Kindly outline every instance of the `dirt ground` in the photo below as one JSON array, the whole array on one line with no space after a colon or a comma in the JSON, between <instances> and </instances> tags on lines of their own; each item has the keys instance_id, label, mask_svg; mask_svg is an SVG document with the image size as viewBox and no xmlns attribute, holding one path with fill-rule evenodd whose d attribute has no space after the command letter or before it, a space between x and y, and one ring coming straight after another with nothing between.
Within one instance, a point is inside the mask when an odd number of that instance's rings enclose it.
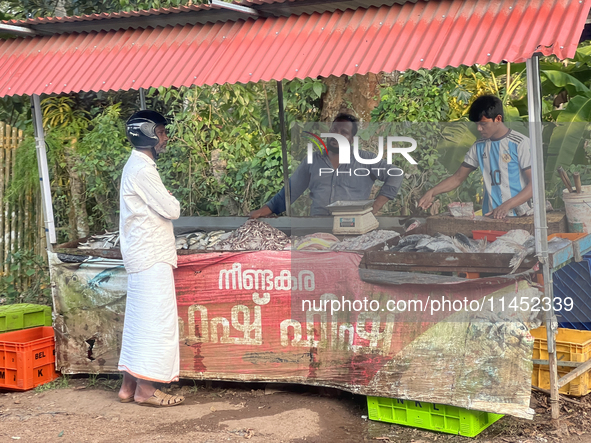
<instances>
[{"instance_id":1,"label":"dirt ground","mask_svg":"<svg viewBox=\"0 0 591 443\"><path fill-rule=\"evenodd\" d=\"M580 404L561 402L561 419L559 423L552 423L546 395L534 392L532 396L532 406L537 413L533 421L505 416L475 438L469 438L377 422L367 420L366 398L337 390L293 385L248 384L234 383L204 383L187 381L164 388L173 393L182 392L187 398L185 404L176 407L159 409L119 403L116 394L120 382L118 378L92 376L61 379L28 392L0 392L0 442L20 441L27 442L233 442L393 442L508 443L591 442L591 395L578 400Z\"/></svg>"}]
</instances>

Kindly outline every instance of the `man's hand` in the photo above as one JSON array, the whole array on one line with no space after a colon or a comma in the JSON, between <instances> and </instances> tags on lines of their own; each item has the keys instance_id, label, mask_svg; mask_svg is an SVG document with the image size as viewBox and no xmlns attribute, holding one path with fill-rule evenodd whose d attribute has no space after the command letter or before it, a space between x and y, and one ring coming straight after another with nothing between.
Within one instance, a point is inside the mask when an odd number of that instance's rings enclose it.
<instances>
[{"instance_id":1,"label":"man's hand","mask_svg":"<svg viewBox=\"0 0 591 443\"><path fill-rule=\"evenodd\" d=\"M269 207L265 205L261 208L257 210L251 212L249 216L250 219L257 219L261 217L266 217L272 214L272 212Z\"/></svg>"},{"instance_id":2,"label":"man's hand","mask_svg":"<svg viewBox=\"0 0 591 443\"><path fill-rule=\"evenodd\" d=\"M504 219L512 208L508 207L505 202L491 211L485 215L495 219Z\"/></svg>"},{"instance_id":3,"label":"man's hand","mask_svg":"<svg viewBox=\"0 0 591 443\"><path fill-rule=\"evenodd\" d=\"M428 190L419 201L417 206L425 210L429 208L432 204L435 196L432 190Z\"/></svg>"},{"instance_id":4,"label":"man's hand","mask_svg":"<svg viewBox=\"0 0 591 443\"><path fill-rule=\"evenodd\" d=\"M384 205L386 203L390 200L390 199L382 195L379 195L375 200L373 204L373 207L372 212L374 215L378 213Z\"/></svg>"}]
</instances>

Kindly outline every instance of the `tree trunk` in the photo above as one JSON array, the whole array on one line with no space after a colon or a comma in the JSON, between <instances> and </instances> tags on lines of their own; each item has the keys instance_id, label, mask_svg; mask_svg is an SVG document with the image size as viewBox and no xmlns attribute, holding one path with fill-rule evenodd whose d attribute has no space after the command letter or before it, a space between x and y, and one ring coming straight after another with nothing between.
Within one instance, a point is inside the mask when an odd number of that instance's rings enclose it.
<instances>
[{"instance_id":1,"label":"tree trunk","mask_svg":"<svg viewBox=\"0 0 591 443\"><path fill-rule=\"evenodd\" d=\"M84 192L84 185L82 179L79 174L76 167L79 160L74 148L77 141L76 139L72 139L70 143L65 145L64 154L68 171L71 197L71 203L73 208L78 239L86 237L89 235L88 215L87 213Z\"/></svg>"},{"instance_id":2,"label":"tree trunk","mask_svg":"<svg viewBox=\"0 0 591 443\"><path fill-rule=\"evenodd\" d=\"M331 76L323 80L328 90L322 95L322 103L321 120L325 122L331 122L339 112L346 112L354 115L362 121L367 122L371 121L371 111L379 104L380 96L379 85L381 81L382 75L369 73L365 75L356 74L350 77L345 75L339 77Z\"/></svg>"}]
</instances>

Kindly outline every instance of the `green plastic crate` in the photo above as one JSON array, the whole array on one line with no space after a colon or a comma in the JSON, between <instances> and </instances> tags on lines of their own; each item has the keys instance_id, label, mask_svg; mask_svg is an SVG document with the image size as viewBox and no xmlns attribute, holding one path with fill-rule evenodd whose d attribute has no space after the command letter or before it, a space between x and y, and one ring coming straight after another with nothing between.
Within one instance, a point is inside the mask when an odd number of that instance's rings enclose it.
<instances>
[{"instance_id":1,"label":"green plastic crate","mask_svg":"<svg viewBox=\"0 0 591 443\"><path fill-rule=\"evenodd\" d=\"M15 304L13 305L0 306L0 333L43 326L52 326L52 320L51 307L43 305L27 304Z\"/></svg>"},{"instance_id":2,"label":"green plastic crate","mask_svg":"<svg viewBox=\"0 0 591 443\"><path fill-rule=\"evenodd\" d=\"M498 414L471 410L452 406L406 400L367 396L369 417L372 420L398 424L470 437L474 437L503 416Z\"/></svg>"}]
</instances>

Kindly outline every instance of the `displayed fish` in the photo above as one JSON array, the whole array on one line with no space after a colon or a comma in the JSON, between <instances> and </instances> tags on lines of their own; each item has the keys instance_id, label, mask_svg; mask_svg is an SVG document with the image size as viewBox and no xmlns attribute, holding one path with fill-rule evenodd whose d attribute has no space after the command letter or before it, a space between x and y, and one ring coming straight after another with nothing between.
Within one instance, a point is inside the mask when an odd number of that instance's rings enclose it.
<instances>
[{"instance_id":1,"label":"displayed fish","mask_svg":"<svg viewBox=\"0 0 591 443\"><path fill-rule=\"evenodd\" d=\"M106 231L105 234L100 234L94 235L89 237L86 242L81 243L78 245L78 249L109 249L117 247L120 239L118 230L113 232Z\"/></svg>"},{"instance_id":2,"label":"displayed fish","mask_svg":"<svg viewBox=\"0 0 591 443\"><path fill-rule=\"evenodd\" d=\"M290 241L286 234L267 223L257 219L250 219L224 239L221 239L222 233L218 236L214 235L214 239L220 239L210 248L214 250L224 250L228 251L235 250L283 250ZM219 234L219 231L213 234Z\"/></svg>"},{"instance_id":3,"label":"displayed fish","mask_svg":"<svg viewBox=\"0 0 591 443\"><path fill-rule=\"evenodd\" d=\"M523 244L523 248L515 253L511 260L509 265L512 269L511 274L515 273L523 261L526 257L535 253L535 239L533 235Z\"/></svg>"},{"instance_id":4,"label":"displayed fish","mask_svg":"<svg viewBox=\"0 0 591 443\"><path fill-rule=\"evenodd\" d=\"M398 246L403 247L407 246L408 245L414 245L420 241L422 239L429 238L430 240L431 236L428 235L416 234L406 236L402 237L398 243Z\"/></svg>"},{"instance_id":5,"label":"displayed fish","mask_svg":"<svg viewBox=\"0 0 591 443\"><path fill-rule=\"evenodd\" d=\"M469 238L465 235L461 233L457 233L452 239L453 245L465 253L482 253L485 251L487 243L486 237L481 240L474 240Z\"/></svg>"},{"instance_id":6,"label":"displayed fish","mask_svg":"<svg viewBox=\"0 0 591 443\"><path fill-rule=\"evenodd\" d=\"M294 245L293 249L300 250L326 250L330 249L332 245L339 242L338 238L331 234L325 233L316 233L297 238L292 240Z\"/></svg>"},{"instance_id":7,"label":"displayed fish","mask_svg":"<svg viewBox=\"0 0 591 443\"><path fill-rule=\"evenodd\" d=\"M350 250L356 250L358 251L365 250L385 242L395 237L399 236L398 232L385 230L375 230L357 237L349 238L337 243L333 244L330 249L335 251Z\"/></svg>"}]
</instances>

